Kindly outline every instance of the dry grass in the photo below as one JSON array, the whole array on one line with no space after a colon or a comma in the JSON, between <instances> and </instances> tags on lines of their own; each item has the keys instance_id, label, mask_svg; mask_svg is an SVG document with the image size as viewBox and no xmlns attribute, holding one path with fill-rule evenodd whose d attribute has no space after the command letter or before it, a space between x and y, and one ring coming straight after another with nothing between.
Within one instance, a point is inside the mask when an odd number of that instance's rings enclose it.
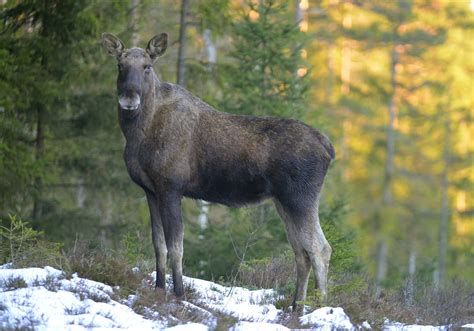
<instances>
[{"instance_id":1,"label":"dry grass","mask_svg":"<svg viewBox=\"0 0 474 331\"><path fill-rule=\"evenodd\" d=\"M412 303L408 303L402 290L396 291L387 291L377 298L367 288L344 292L330 295L327 305L343 307L353 323L360 324L367 319L374 329L380 329L386 317L390 320L408 324L439 325L450 325L456 328L464 323L471 322L474 315L474 287L462 281L455 281L439 289L428 287L418 291Z\"/></svg>"},{"instance_id":2,"label":"dry grass","mask_svg":"<svg viewBox=\"0 0 474 331\"><path fill-rule=\"evenodd\" d=\"M288 252L289 253L283 255L261 260L256 260L243 263L240 267L237 277L237 283L242 286L257 288L273 288L277 289L288 286L286 285L295 279L296 271L293 254Z\"/></svg>"},{"instance_id":3,"label":"dry grass","mask_svg":"<svg viewBox=\"0 0 474 331\"><path fill-rule=\"evenodd\" d=\"M107 285L119 287L119 296L125 297L135 291L142 285L142 281L147 278L148 272L139 270L135 271L132 270L134 266L127 259L123 254L113 253L97 249L88 249L88 242L77 242L73 250L67 256L67 271L70 273L77 272L80 277L86 278L107 284Z\"/></svg>"}]
</instances>

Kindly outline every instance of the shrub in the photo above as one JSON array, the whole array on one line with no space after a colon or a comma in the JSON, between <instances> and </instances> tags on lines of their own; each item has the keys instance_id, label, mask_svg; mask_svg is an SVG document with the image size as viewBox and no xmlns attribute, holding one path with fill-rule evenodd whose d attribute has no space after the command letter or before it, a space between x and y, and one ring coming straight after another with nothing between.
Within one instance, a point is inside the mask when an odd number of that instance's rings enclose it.
<instances>
[{"instance_id":1,"label":"shrub","mask_svg":"<svg viewBox=\"0 0 474 331\"><path fill-rule=\"evenodd\" d=\"M47 265L59 268L62 268L64 260L61 250L62 244L50 242L43 239L43 232L34 230L30 227L28 222L25 222L13 215L6 220L1 220L0 229L0 264L12 263L14 267L42 267Z\"/></svg>"},{"instance_id":2,"label":"shrub","mask_svg":"<svg viewBox=\"0 0 474 331\"><path fill-rule=\"evenodd\" d=\"M132 270L134 266L123 253L108 251L104 249L89 247L88 243L84 241L77 241L72 251L67 254L67 273L77 272L79 276L85 278L104 283L111 286L119 286L119 296L124 296L135 291L141 284L143 279L147 277L146 271L140 269L137 271Z\"/></svg>"},{"instance_id":3,"label":"shrub","mask_svg":"<svg viewBox=\"0 0 474 331\"><path fill-rule=\"evenodd\" d=\"M474 288L467 283L456 280L441 288L437 289L432 286L421 286L411 304L407 304L405 295L402 288L383 292L379 297L374 296L372 291L367 287L349 291L331 292L328 301L328 305L343 307L353 323L361 324L366 319L374 329L381 329L385 318L402 323L409 324L449 325L454 328L469 322L474 313Z\"/></svg>"},{"instance_id":4,"label":"shrub","mask_svg":"<svg viewBox=\"0 0 474 331\"><path fill-rule=\"evenodd\" d=\"M28 286L24 279L20 277L12 277L10 278L5 280L1 283L0 284L2 288L6 291L15 290L15 289L24 288L28 287Z\"/></svg>"},{"instance_id":5,"label":"shrub","mask_svg":"<svg viewBox=\"0 0 474 331\"><path fill-rule=\"evenodd\" d=\"M242 263L237 274L237 281L239 285L248 287L261 288L279 288L286 287L290 281L292 281L295 276L295 269L294 256L291 251L287 251L281 256L277 256L261 259L257 259Z\"/></svg>"}]
</instances>

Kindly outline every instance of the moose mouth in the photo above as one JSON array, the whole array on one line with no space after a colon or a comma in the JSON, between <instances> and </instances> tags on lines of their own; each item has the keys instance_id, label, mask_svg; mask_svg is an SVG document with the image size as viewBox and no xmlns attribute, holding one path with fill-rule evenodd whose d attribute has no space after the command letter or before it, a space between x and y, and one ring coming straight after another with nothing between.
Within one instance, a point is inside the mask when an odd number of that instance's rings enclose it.
<instances>
[{"instance_id":1,"label":"moose mouth","mask_svg":"<svg viewBox=\"0 0 474 331\"><path fill-rule=\"evenodd\" d=\"M139 108L140 104L140 97L137 95L135 95L135 96L131 98L129 97L119 97L119 99L118 101L121 108L121 109L131 111L137 110Z\"/></svg>"}]
</instances>

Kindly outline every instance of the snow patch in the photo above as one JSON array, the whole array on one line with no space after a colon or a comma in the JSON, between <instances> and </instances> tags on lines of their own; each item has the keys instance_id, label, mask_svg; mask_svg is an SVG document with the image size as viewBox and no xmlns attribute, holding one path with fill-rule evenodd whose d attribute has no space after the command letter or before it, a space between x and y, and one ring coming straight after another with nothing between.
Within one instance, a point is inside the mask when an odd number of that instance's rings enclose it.
<instances>
[{"instance_id":1,"label":"snow patch","mask_svg":"<svg viewBox=\"0 0 474 331\"><path fill-rule=\"evenodd\" d=\"M65 329L83 330L93 328L139 329L143 330L162 329L163 324L145 319L134 312L130 308L111 299L112 291L111 287L104 284L81 278L75 274L71 280L61 279L65 275L62 271L49 267L42 268L8 269L0 269L0 281L3 285L11 279L23 279L28 286L7 291L0 292L0 300L2 308L0 312L0 329L7 328L15 329L34 328L54 330Z\"/></svg>"},{"instance_id":2,"label":"snow patch","mask_svg":"<svg viewBox=\"0 0 474 331\"><path fill-rule=\"evenodd\" d=\"M300 322L304 325L309 325L313 327L317 327L319 331L320 330L327 330L340 329L349 330L354 328L348 316L347 316L342 308L323 307L323 308L318 309L309 314L300 317Z\"/></svg>"},{"instance_id":3,"label":"snow patch","mask_svg":"<svg viewBox=\"0 0 474 331\"><path fill-rule=\"evenodd\" d=\"M229 330L233 331L289 331L290 329L278 324L261 322L249 322L243 321L238 323Z\"/></svg>"},{"instance_id":4,"label":"snow patch","mask_svg":"<svg viewBox=\"0 0 474 331\"><path fill-rule=\"evenodd\" d=\"M441 331L451 329L447 326L442 326L420 325L409 325L397 322L391 321L387 319L386 319L383 326L383 330L388 330L395 331L399 330L408 331Z\"/></svg>"},{"instance_id":5,"label":"snow patch","mask_svg":"<svg viewBox=\"0 0 474 331\"><path fill-rule=\"evenodd\" d=\"M239 287L227 287L208 281L187 277L183 276L184 285L191 288L196 292L196 302L210 310L217 311L241 320L256 322L272 322L277 320L282 313L282 310L278 309L272 304L278 297L277 293L273 289L251 290ZM152 274L153 278L156 275Z\"/></svg>"},{"instance_id":6,"label":"snow patch","mask_svg":"<svg viewBox=\"0 0 474 331\"><path fill-rule=\"evenodd\" d=\"M368 321L364 321L361 326L363 329L372 329L372 328L369 323Z\"/></svg>"},{"instance_id":7,"label":"snow patch","mask_svg":"<svg viewBox=\"0 0 474 331\"><path fill-rule=\"evenodd\" d=\"M186 323L188 324L183 324L174 326L174 327L167 328L164 330L181 331L208 331L208 326L198 323Z\"/></svg>"},{"instance_id":8,"label":"snow patch","mask_svg":"<svg viewBox=\"0 0 474 331\"><path fill-rule=\"evenodd\" d=\"M16 279L21 279L25 282L27 286L31 286L40 284L44 284L50 280L59 278L64 277L65 273L61 271L48 266L44 268L34 268L16 269L0 268L0 288L3 288L9 282Z\"/></svg>"}]
</instances>

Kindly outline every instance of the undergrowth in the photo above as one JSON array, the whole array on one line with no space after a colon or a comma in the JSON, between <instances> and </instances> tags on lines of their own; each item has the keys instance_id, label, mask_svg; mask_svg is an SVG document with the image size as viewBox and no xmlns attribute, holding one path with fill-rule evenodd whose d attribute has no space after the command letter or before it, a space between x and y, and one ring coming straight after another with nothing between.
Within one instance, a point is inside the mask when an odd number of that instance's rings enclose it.
<instances>
[{"instance_id":1,"label":"undergrowth","mask_svg":"<svg viewBox=\"0 0 474 331\"><path fill-rule=\"evenodd\" d=\"M74 248L66 252L61 249L61 245L44 240L41 232L32 229L27 222L12 216L7 220L3 220L0 229L0 264L10 263L16 268L36 266L41 267L49 265L62 269L70 276L75 272L81 277L105 283L115 288L116 300L127 300L130 294L134 295L131 306L137 312L150 318L167 318L169 325L188 321L208 323L209 317L199 306L199 298L192 288L186 287L184 301L188 303L187 308L170 293L154 288L153 280L150 274L154 268L153 261L145 257L135 245L127 244L127 237L120 251L113 251L91 246L87 241L76 241ZM386 290L377 298L369 286L370 280L359 271L356 263L351 265L351 256L347 249L345 255L340 257L339 263L330 274L329 289L329 296L323 301L315 285L314 276L311 277L306 301L301 303L315 309L323 306L343 307L353 323L359 325L364 321L368 321L374 329L381 329L385 319L403 323L458 326L472 321L474 314L474 286L460 280L454 280L439 288L426 285L419 285L411 301L407 301L404 288ZM275 288L278 295L268 300L284 311L280 323L292 328L300 327L297 316L289 310L295 290L295 265L292 251L288 251L281 256L243 262L232 285L250 288ZM212 327L218 329L228 328L236 323L236 319L214 311L215 323ZM12 279L6 288L11 289L25 287L24 281ZM336 231L333 235L333 240L340 240L344 235ZM351 266L350 272L343 272L343 266Z\"/></svg>"},{"instance_id":2,"label":"undergrowth","mask_svg":"<svg viewBox=\"0 0 474 331\"><path fill-rule=\"evenodd\" d=\"M63 245L45 240L43 232L34 230L28 223L11 214L8 219L0 220L0 264L11 263L17 267L39 267L47 265L61 269L64 269L65 258L61 251Z\"/></svg>"}]
</instances>

